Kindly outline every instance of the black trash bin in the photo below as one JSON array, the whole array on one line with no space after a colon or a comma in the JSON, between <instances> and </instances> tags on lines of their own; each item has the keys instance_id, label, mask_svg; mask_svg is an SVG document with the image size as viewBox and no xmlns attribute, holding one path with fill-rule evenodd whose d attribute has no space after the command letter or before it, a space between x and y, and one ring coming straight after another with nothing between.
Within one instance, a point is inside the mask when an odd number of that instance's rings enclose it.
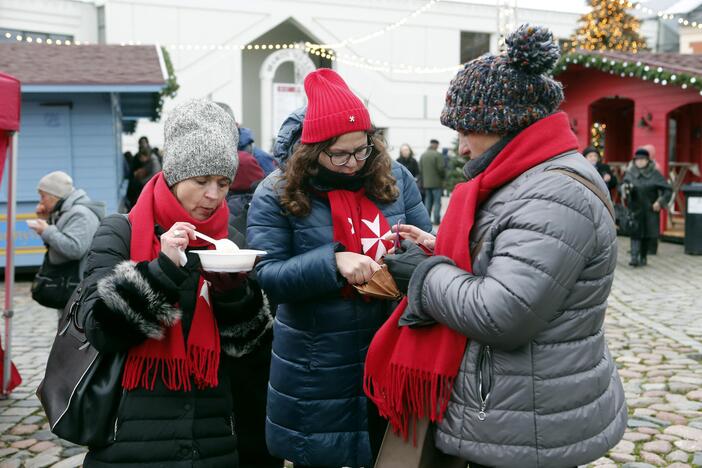
<instances>
[{"instance_id":1,"label":"black trash bin","mask_svg":"<svg viewBox=\"0 0 702 468\"><path fill-rule=\"evenodd\" d=\"M684 252L687 254L702 255L702 183L693 183L682 186L681 190L685 196L686 202Z\"/></svg>"}]
</instances>

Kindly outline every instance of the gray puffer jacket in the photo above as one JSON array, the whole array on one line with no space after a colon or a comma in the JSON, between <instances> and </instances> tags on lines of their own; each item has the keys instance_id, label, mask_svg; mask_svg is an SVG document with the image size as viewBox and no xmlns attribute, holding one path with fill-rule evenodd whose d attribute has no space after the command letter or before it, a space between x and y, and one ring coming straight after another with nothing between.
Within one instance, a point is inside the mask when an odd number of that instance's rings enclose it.
<instances>
[{"instance_id":1,"label":"gray puffer jacket","mask_svg":"<svg viewBox=\"0 0 702 468\"><path fill-rule=\"evenodd\" d=\"M76 189L63 199L51 214L49 218L50 225L45 229L41 236L48 249L49 261L53 264L61 264L69 261L80 260L80 271L82 276L88 251L101 220L105 217L105 205L101 202L93 202L83 190Z\"/></svg>"},{"instance_id":2,"label":"gray puffer jacket","mask_svg":"<svg viewBox=\"0 0 702 468\"><path fill-rule=\"evenodd\" d=\"M437 426L436 446L443 451L480 464L498 467L565 467L585 464L603 455L620 440L626 427L627 412L622 385L605 341L603 323L617 258L617 240L614 222L600 199L581 183L551 169L564 168L586 177L607 194L602 178L580 154L572 153L553 158L531 169L494 193L479 209L471 236L471 250L485 234L483 246L473 259L473 275L453 265L447 257L435 257L419 265L410 284L410 307L468 336L468 344L444 420Z\"/></svg>"}]
</instances>

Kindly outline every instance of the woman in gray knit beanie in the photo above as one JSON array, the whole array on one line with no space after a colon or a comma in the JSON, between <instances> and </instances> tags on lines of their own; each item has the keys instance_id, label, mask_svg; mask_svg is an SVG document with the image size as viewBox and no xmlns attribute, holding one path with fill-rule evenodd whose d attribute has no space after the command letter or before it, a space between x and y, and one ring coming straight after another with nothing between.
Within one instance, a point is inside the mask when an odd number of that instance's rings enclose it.
<instances>
[{"instance_id":1,"label":"woman in gray knit beanie","mask_svg":"<svg viewBox=\"0 0 702 468\"><path fill-rule=\"evenodd\" d=\"M396 322L409 337L421 326L420 342L443 332L447 338L434 346L437 356L449 356L447 367L434 366L452 380L452 390L437 420L434 442L439 451L469 462L470 467L509 467L562 468L588 464L607 453L622 438L626 425L627 411L622 384L607 346L603 325L617 257L617 239L608 190L594 167L577 153L578 141L570 128L568 116L556 110L563 97L561 86L548 75L560 55L550 30L524 24L508 37L506 54L484 56L465 65L449 86L441 122L459 132L459 151L470 159L463 170L468 181L456 187L436 237L413 226L400 226L401 235L433 250L434 256L421 258L411 251L384 258L390 272L400 282L410 274L406 308ZM374 362L375 339L365 361ZM441 353L444 343L455 344ZM386 342L376 349L387 350Z\"/></svg>"},{"instance_id":2,"label":"woman in gray knit beanie","mask_svg":"<svg viewBox=\"0 0 702 468\"><path fill-rule=\"evenodd\" d=\"M148 182L127 218L117 215L106 218L98 230L89 256L79 316L84 317L87 340L98 350L125 356L117 389L110 389L115 399L103 398L104 405L114 404L112 420L93 421L100 440L91 445L83 466L207 466L238 467L238 432L248 432L252 428L239 426L233 407L252 404L249 399L242 397L234 369L237 360L258 348L272 321L270 310L255 279L238 270L204 271L195 250L210 249L214 246L194 236L196 231L216 239L228 238L243 248L245 240L229 228L229 211L224 200L237 169L237 134L234 120L216 104L205 100L192 100L174 108L165 124L165 150L163 170Z\"/></svg>"}]
</instances>

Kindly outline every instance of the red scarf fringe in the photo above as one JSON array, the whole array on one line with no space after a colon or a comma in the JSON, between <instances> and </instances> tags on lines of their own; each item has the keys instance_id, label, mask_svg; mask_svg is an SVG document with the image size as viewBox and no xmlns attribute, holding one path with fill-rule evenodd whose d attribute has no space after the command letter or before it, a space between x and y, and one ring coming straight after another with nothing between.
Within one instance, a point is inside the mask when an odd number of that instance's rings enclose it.
<instances>
[{"instance_id":1,"label":"red scarf fringe","mask_svg":"<svg viewBox=\"0 0 702 468\"><path fill-rule=\"evenodd\" d=\"M209 300L208 284L200 277L198 284L195 306L186 345L180 320L165 331L165 335L162 340L148 339L129 350L123 374L122 385L125 390L140 388L153 390L159 377L167 389L173 391L191 391L193 382L198 389L217 387L220 355L220 342L218 329ZM209 219L202 221L195 220L188 215L166 184L163 175L159 173L147 183L136 205L129 215L133 233L148 235L132 235L130 246L130 256L133 261L151 261L159 255L160 241L153 231L156 223L166 230L178 221L190 222L197 230L215 238L227 237L229 211L224 202ZM214 247L203 241L194 240L189 245Z\"/></svg>"},{"instance_id":2,"label":"red scarf fringe","mask_svg":"<svg viewBox=\"0 0 702 468\"><path fill-rule=\"evenodd\" d=\"M123 375L122 384L123 388L128 391L141 387L150 390L154 390L157 379L160 375L165 387L169 390L176 391L180 390L189 391L191 387L189 376L189 366L186 360L178 358L146 357L148 356L130 354L127 358Z\"/></svg>"},{"instance_id":3,"label":"red scarf fringe","mask_svg":"<svg viewBox=\"0 0 702 468\"><path fill-rule=\"evenodd\" d=\"M201 347L191 345L188 349L188 366L191 374L198 389L202 389L208 387L216 387L218 384L218 366L220 355L219 350L209 349L205 349Z\"/></svg>"},{"instance_id":4,"label":"red scarf fringe","mask_svg":"<svg viewBox=\"0 0 702 468\"><path fill-rule=\"evenodd\" d=\"M386 418L395 429L407 440L409 436L410 423L412 423L413 442L416 446L416 423L419 419L426 418L433 422L441 421L448 405L456 375L442 375L436 372L431 372L393 363L391 363L387 377L389 384L386 388L386 398L379 407L380 416ZM364 378L364 391L374 402L378 401L374 378L366 374Z\"/></svg>"}]
</instances>

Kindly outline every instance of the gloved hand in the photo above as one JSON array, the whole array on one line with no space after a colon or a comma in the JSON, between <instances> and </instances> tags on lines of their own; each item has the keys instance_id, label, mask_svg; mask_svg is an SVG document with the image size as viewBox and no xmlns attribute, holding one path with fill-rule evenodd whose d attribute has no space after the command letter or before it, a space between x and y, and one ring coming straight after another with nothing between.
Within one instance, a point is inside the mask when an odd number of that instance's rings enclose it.
<instances>
[{"instance_id":1,"label":"gloved hand","mask_svg":"<svg viewBox=\"0 0 702 468\"><path fill-rule=\"evenodd\" d=\"M394 254L386 255L384 261L388 268L388 270L393 277L399 289L403 294L407 294L410 279L417 266L423 261L429 258L429 255L415 243L409 240L403 240L399 249Z\"/></svg>"},{"instance_id":2,"label":"gloved hand","mask_svg":"<svg viewBox=\"0 0 702 468\"><path fill-rule=\"evenodd\" d=\"M201 276L211 284L212 290L215 294L229 294L246 285L247 273L221 273L205 271L201 269Z\"/></svg>"}]
</instances>

